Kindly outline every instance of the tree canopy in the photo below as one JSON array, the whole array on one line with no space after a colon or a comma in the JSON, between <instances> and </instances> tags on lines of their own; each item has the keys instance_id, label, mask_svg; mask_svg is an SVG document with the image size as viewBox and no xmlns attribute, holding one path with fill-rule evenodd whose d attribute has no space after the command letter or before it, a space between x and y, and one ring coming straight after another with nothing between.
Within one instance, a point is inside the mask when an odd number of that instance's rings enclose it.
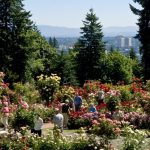
<instances>
[{"instance_id":1,"label":"tree canopy","mask_svg":"<svg viewBox=\"0 0 150 150\"><path fill-rule=\"evenodd\" d=\"M6 73L7 75L7 80L9 80L9 82L28 81L35 77L38 74L42 72L50 74L55 66L54 65L54 61L56 52L41 35L31 20L30 21L31 14L24 9L24 6L22 2L24 0L0 0L0 58L0 70Z\"/></svg>"}]
</instances>

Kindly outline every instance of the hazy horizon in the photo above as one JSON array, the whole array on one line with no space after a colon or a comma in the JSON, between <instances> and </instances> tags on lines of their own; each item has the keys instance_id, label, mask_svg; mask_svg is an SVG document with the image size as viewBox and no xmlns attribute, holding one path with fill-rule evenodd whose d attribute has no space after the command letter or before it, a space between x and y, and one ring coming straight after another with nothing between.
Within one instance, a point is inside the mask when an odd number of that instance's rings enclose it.
<instances>
[{"instance_id":1,"label":"hazy horizon","mask_svg":"<svg viewBox=\"0 0 150 150\"><path fill-rule=\"evenodd\" d=\"M80 28L74 28L62 27L46 25L37 25L38 28L42 35L46 37L52 36L53 37L78 37L80 36L80 32L81 32ZM119 36L117 35L127 36L132 37L130 36L135 36L137 32L135 32L139 29L135 26L129 26L123 27L119 27L115 26L117 27L110 27L102 28L102 31L105 37L108 36Z\"/></svg>"},{"instance_id":2,"label":"hazy horizon","mask_svg":"<svg viewBox=\"0 0 150 150\"><path fill-rule=\"evenodd\" d=\"M57 25L55 26L55 25L41 24L35 24L38 26L45 26L57 27L68 28L79 29L81 27L71 27L63 26L59 25L61 26ZM102 27L103 28L114 28L119 27L117 28L122 27L120 28L129 27L134 27L138 28L138 26L137 25L125 26L119 26L118 25L114 26Z\"/></svg>"}]
</instances>

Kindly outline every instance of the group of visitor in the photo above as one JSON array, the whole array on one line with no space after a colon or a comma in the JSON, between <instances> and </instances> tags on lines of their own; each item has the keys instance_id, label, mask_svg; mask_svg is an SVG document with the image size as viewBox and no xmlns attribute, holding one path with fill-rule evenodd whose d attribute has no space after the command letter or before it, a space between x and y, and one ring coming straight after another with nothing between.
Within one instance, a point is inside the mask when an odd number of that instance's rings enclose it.
<instances>
[{"instance_id":1,"label":"group of visitor","mask_svg":"<svg viewBox=\"0 0 150 150\"><path fill-rule=\"evenodd\" d=\"M64 104L62 105L61 109L56 109L56 111L55 109L56 113L53 118L53 121L54 125L58 127L58 129L59 127L62 133L63 131L63 127L64 129L67 128L68 121L71 108L71 107L76 111L80 111L82 104L82 98L77 92L76 95L72 104L70 106L70 101L67 99L66 99Z\"/></svg>"},{"instance_id":2,"label":"group of visitor","mask_svg":"<svg viewBox=\"0 0 150 150\"><path fill-rule=\"evenodd\" d=\"M67 128L68 120L69 118L70 108L71 110L70 106L69 101L70 100L66 99L64 104L62 106L60 111L60 109L56 109L56 114L53 119L53 120L54 125L59 126L57 127L61 129L62 132L63 130L63 128ZM74 98L72 106L74 110L75 112L76 110L76 112L81 110L82 102L82 96L77 92ZM98 105L99 105L104 102L104 91L100 91L96 94L98 95L98 101L97 99ZM88 111L91 113L97 112L96 108L94 104L95 103L91 103L90 102Z\"/></svg>"},{"instance_id":3,"label":"group of visitor","mask_svg":"<svg viewBox=\"0 0 150 150\"><path fill-rule=\"evenodd\" d=\"M70 100L66 99L64 104L62 106L60 110L60 108L56 108L55 111L55 116L54 114L52 122L54 123L54 127L57 127L62 133L64 128L68 128L67 127L69 116L70 110L71 108L69 102L69 101ZM34 121L34 130L33 128L32 132L38 134L40 137L42 133L42 131L43 121L41 117L39 116L41 115L37 115ZM73 102L73 106L71 107L74 107L75 111L80 111L82 104L82 97L77 93L75 97ZM123 116L122 112L119 109L119 107L116 107L116 109L113 114L112 117L112 119L119 120L121 120ZM99 91L98 94L98 105L99 105L104 102L104 93L103 91ZM94 104L95 103L91 103L90 102L88 111L91 113L97 112L96 108Z\"/></svg>"},{"instance_id":4,"label":"group of visitor","mask_svg":"<svg viewBox=\"0 0 150 150\"><path fill-rule=\"evenodd\" d=\"M66 99L64 104L62 105L61 109L59 108L55 108L55 115L53 117L52 123L53 122L55 127L59 128L62 133L63 131L63 129L66 128L67 128L67 127L69 116L70 111L71 107L69 103L69 101L70 100ZM37 114L34 120L34 127L31 131L31 132L39 135L40 137L42 133L43 122L43 119L41 118L39 114ZM79 111L81 107L82 103L82 97L77 94L76 95L74 99L74 102L72 107L76 108L75 109L75 111Z\"/></svg>"},{"instance_id":5,"label":"group of visitor","mask_svg":"<svg viewBox=\"0 0 150 150\"><path fill-rule=\"evenodd\" d=\"M70 105L70 100L66 99L61 108L56 108L55 110L55 114L52 121L54 124L54 126L57 126L63 133L63 129L67 128L67 127L70 111L72 108L75 111L80 111L82 106L82 96L77 92L73 100L72 105ZM4 126L4 129L7 130L8 128L8 124L9 108L8 106L9 102L6 96L3 96L2 103L3 104L2 111L2 118L1 120ZM39 135L40 137L42 133L43 122L43 119L41 118L39 114L36 114L34 120L34 126L32 130L31 128L31 132ZM97 101L98 105L102 103L103 103L104 97L104 93L103 91L99 91L97 94L98 98ZM90 102L88 111L91 113L97 112L96 108L94 104L95 103L91 103ZM24 103L24 101L20 100L19 101L20 106L21 106L26 109L29 107L27 103Z\"/></svg>"}]
</instances>

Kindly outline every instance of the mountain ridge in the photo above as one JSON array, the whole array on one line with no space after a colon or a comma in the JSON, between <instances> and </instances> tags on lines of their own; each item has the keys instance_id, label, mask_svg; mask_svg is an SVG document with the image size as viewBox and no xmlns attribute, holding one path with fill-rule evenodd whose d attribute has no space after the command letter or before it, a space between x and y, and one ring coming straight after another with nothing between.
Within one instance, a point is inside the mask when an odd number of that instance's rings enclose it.
<instances>
[{"instance_id":1,"label":"mountain ridge","mask_svg":"<svg viewBox=\"0 0 150 150\"><path fill-rule=\"evenodd\" d=\"M42 25L41 25L39 25L37 26L42 35L46 37L79 37L80 35L80 30L81 32L80 28L61 27L59 26ZM136 35L138 28L139 27L133 26L109 26L111 27L106 27L102 29L105 37L110 37L108 36L112 37L120 35L125 36L129 36L131 37Z\"/></svg>"}]
</instances>

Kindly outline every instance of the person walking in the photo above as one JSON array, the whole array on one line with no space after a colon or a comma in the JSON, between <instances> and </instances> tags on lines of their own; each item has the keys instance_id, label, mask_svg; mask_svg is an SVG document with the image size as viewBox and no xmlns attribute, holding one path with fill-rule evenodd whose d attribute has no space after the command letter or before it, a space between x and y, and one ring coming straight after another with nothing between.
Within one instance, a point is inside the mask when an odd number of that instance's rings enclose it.
<instances>
[{"instance_id":1,"label":"person walking","mask_svg":"<svg viewBox=\"0 0 150 150\"><path fill-rule=\"evenodd\" d=\"M63 125L64 128L67 128L68 121L70 110L69 100L65 100L65 102L62 106L62 113L64 118Z\"/></svg>"},{"instance_id":2,"label":"person walking","mask_svg":"<svg viewBox=\"0 0 150 150\"><path fill-rule=\"evenodd\" d=\"M64 118L62 114L61 114L59 109L57 108L56 107L55 112L56 113L53 118L54 127L58 126L57 127L61 130L62 133L63 131L63 124Z\"/></svg>"},{"instance_id":3,"label":"person walking","mask_svg":"<svg viewBox=\"0 0 150 150\"><path fill-rule=\"evenodd\" d=\"M42 133L43 121L43 120L38 113L34 119L34 129L32 131L32 133L38 134L41 138Z\"/></svg>"}]
</instances>

